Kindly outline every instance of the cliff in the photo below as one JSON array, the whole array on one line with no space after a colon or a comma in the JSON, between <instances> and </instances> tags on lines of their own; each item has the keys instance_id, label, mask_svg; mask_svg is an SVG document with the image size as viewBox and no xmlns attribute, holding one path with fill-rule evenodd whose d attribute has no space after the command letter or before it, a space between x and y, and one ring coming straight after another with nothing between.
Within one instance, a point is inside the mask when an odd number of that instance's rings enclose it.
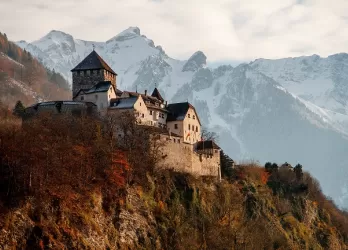
<instances>
[{"instance_id":1,"label":"cliff","mask_svg":"<svg viewBox=\"0 0 348 250\"><path fill-rule=\"evenodd\" d=\"M208 181L177 173L163 172L150 177L147 186L134 186L127 188L123 197L113 204L108 213L103 207L103 196L101 190L96 187L87 193L76 193L70 197L54 197L40 202L36 199L28 200L18 208L2 213L0 227L0 246L4 249L257 249L347 249L347 235L332 223L332 216L339 211L328 211L320 207L317 202L303 197L295 197L288 199L273 196L267 186L255 184L255 180L249 180L242 183L235 183ZM252 193L244 191L250 187L256 187Z\"/></svg>"},{"instance_id":2,"label":"cliff","mask_svg":"<svg viewBox=\"0 0 348 250\"><path fill-rule=\"evenodd\" d=\"M322 194L318 184L308 173L302 172L302 165L292 168L288 163L281 166L268 163L264 167L253 164L238 166L233 169L223 166L223 179L220 183L215 176L197 178L186 174L153 168L162 160L144 141L145 131L130 124L124 128L133 131L123 148L117 146L117 140L109 136L106 121L90 120L85 117L43 117L26 124L21 129L15 124L11 127L11 116L7 115L8 124L0 126L0 249L7 249L348 249L348 231L347 214L341 211L327 198Z\"/></svg>"}]
</instances>

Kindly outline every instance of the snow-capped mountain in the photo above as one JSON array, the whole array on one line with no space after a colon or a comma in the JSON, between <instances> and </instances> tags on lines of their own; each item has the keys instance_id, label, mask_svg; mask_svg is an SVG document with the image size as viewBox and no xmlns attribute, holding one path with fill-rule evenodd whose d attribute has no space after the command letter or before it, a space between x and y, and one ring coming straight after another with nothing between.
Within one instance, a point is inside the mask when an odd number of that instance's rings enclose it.
<instances>
[{"instance_id":1,"label":"snow-capped mountain","mask_svg":"<svg viewBox=\"0 0 348 250\"><path fill-rule=\"evenodd\" d=\"M237 160L254 159L262 163L266 161L287 162L294 164L300 163L319 180L325 192L336 200L338 204L348 206L348 160L345 154L348 150L348 54L337 54L324 59L317 56L271 60L259 59L248 64L242 64L236 67L225 65L213 69L206 66L207 58L202 51L197 51L188 60L177 60L168 56L160 46L155 46L153 41L140 34L140 29L131 27L105 42L93 42L74 39L72 36L59 31L52 31L41 39L32 43L18 42L18 45L30 52L47 66L56 70L70 79L70 70L80 62L94 48L118 74L117 81L117 88L142 91L146 89L150 90L156 86L161 90L165 99L173 102L188 101L195 105L205 127L219 133L219 143L230 156Z\"/></svg>"}]
</instances>

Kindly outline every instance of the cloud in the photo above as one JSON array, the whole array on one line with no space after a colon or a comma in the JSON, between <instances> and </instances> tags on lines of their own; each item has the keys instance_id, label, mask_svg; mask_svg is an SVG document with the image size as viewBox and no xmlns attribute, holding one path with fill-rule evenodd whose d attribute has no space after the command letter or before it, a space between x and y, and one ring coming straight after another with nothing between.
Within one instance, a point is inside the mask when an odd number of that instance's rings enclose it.
<instances>
[{"instance_id":1,"label":"cloud","mask_svg":"<svg viewBox=\"0 0 348 250\"><path fill-rule=\"evenodd\" d=\"M53 29L63 31L72 35L76 38L99 41L105 41L130 26L138 26L143 34L152 39L157 45L161 45L170 56L178 58L187 58L197 50L203 50L210 61L246 61L261 57L266 58L279 58L284 57L317 54L324 56L339 52L344 52L348 43L348 2L344 0L327 1L323 0L216 0L104 0L96 1L86 0L14 0L0 2L0 14L2 18L0 25L0 31L5 32L11 40L35 40L41 37Z\"/></svg>"}]
</instances>

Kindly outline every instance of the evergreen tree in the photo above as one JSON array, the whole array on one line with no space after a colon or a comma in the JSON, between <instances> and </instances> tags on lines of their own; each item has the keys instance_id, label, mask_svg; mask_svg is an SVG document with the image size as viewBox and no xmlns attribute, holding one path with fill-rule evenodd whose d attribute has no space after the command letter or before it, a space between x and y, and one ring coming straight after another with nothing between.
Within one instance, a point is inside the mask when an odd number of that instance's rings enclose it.
<instances>
[{"instance_id":1,"label":"evergreen tree","mask_svg":"<svg viewBox=\"0 0 348 250\"><path fill-rule=\"evenodd\" d=\"M294 171L296 175L297 180L301 180L303 176L302 164L301 166L301 164L297 164L294 169Z\"/></svg>"},{"instance_id":2,"label":"evergreen tree","mask_svg":"<svg viewBox=\"0 0 348 250\"><path fill-rule=\"evenodd\" d=\"M220 153L220 161L221 171L222 177L229 179L230 179L233 177L233 173L234 161L226 154L221 150Z\"/></svg>"},{"instance_id":3,"label":"evergreen tree","mask_svg":"<svg viewBox=\"0 0 348 250\"><path fill-rule=\"evenodd\" d=\"M267 162L265 165L265 167L266 171L270 173L271 175L273 172L277 172L278 170L278 165L275 163L272 164L271 162Z\"/></svg>"},{"instance_id":4,"label":"evergreen tree","mask_svg":"<svg viewBox=\"0 0 348 250\"><path fill-rule=\"evenodd\" d=\"M17 102L13 111L13 113L14 115L19 117L23 117L25 110L25 108L21 101L20 100L18 101Z\"/></svg>"}]
</instances>

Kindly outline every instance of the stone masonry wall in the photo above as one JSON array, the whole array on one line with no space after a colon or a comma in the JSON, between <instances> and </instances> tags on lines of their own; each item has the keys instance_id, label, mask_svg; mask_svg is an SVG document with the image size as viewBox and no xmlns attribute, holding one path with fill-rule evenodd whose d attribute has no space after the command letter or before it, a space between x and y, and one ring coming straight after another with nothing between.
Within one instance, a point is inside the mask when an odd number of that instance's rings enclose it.
<instances>
[{"instance_id":1,"label":"stone masonry wall","mask_svg":"<svg viewBox=\"0 0 348 250\"><path fill-rule=\"evenodd\" d=\"M85 71L73 72L72 79L73 79L72 90L73 97L75 96L80 89L88 89L92 87L96 84L101 81L111 81L111 82L116 90L116 76L105 70L95 70L91 71L87 70Z\"/></svg>"},{"instance_id":2,"label":"stone masonry wall","mask_svg":"<svg viewBox=\"0 0 348 250\"><path fill-rule=\"evenodd\" d=\"M219 151L215 152L212 156L200 154L197 154L194 150L194 145L189 144L185 143L175 143L171 140L166 142L165 146L162 149L162 159L160 167L165 168L172 168L176 171L185 172L198 176L213 176L220 177L220 155Z\"/></svg>"}]
</instances>

